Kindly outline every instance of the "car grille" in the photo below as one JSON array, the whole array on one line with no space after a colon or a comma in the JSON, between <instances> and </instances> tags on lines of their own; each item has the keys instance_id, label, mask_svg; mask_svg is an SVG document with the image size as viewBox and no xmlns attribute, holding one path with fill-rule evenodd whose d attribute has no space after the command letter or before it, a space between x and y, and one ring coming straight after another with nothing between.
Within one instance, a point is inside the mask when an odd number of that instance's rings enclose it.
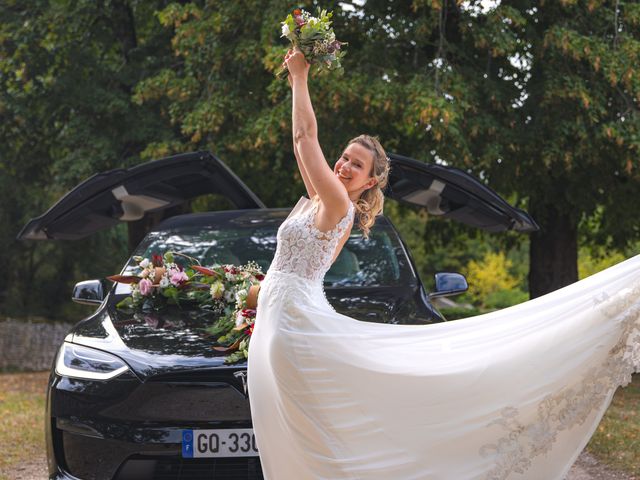
<instances>
[{"instance_id":1,"label":"car grille","mask_svg":"<svg viewBox=\"0 0 640 480\"><path fill-rule=\"evenodd\" d=\"M122 466L115 480L206 480L263 480L263 476L259 457L217 458L205 458L187 459L172 456L168 457L161 456L157 457L135 456L128 459Z\"/></svg>"}]
</instances>

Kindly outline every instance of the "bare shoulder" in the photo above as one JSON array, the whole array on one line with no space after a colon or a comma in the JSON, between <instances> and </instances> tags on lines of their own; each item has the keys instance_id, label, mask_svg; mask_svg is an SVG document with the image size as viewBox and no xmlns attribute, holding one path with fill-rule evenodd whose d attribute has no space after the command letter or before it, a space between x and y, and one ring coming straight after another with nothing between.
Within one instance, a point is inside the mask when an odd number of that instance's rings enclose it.
<instances>
[{"instance_id":1,"label":"bare shoulder","mask_svg":"<svg viewBox=\"0 0 640 480\"><path fill-rule=\"evenodd\" d=\"M317 214L315 220L316 227L321 231L328 231L333 229L341 221L346 217L352 204L348 196L345 195L345 199L335 199L329 204L318 197L314 197L313 201L318 203Z\"/></svg>"}]
</instances>

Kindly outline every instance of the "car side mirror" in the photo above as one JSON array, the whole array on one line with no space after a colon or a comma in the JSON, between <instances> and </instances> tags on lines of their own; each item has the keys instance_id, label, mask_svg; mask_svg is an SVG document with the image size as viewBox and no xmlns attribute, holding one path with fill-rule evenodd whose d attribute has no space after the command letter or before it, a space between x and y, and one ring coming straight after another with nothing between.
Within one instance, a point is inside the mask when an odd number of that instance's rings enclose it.
<instances>
[{"instance_id":1,"label":"car side mirror","mask_svg":"<svg viewBox=\"0 0 640 480\"><path fill-rule=\"evenodd\" d=\"M74 286L72 297L72 301L80 304L91 305L99 305L104 299L104 294L105 290L101 280L89 280L85 281L79 282Z\"/></svg>"},{"instance_id":2,"label":"car side mirror","mask_svg":"<svg viewBox=\"0 0 640 480\"><path fill-rule=\"evenodd\" d=\"M435 291L428 294L430 298L450 296L460 294L468 290L468 284L464 275L459 273L443 272L435 273Z\"/></svg>"}]
</instances>

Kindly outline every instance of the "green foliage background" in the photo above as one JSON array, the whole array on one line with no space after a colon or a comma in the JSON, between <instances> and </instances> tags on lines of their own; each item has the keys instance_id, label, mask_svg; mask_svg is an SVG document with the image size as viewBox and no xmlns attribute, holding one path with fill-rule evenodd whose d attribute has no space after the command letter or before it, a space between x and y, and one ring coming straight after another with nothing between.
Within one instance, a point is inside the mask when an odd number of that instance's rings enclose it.
<instances>
[{"instance_id":1,"label":"green foliage background","mask_svg":"<svg viewBox=\"0 0 640 480\"><path fill-rule=\"evenodd\" d=\"M67 300L74 281L116 273L128 252L126 226L76 243L18 243L13 238L28 219L43 212L66 191L93 173L185 151L209 149L223 159L269 206L290 206L304 190L293 157L290 134L290 94L286 83L273 78L285 48L278 24L294 6L334 10L334 27L340 39L349 43L342 76L317 76L310 81L322 144L328 159L335 159L348 139L363 132L378 135L388 150L429 162L445 162L475 174L517 206L530 210L542 228L530 238L513 234L490 236L389 203L385 208L411 248L426 284L437 270L464 270L471 260L481 260L488 251L504 251L513 263L510 274L519 280L519 289L537 295L578 279L578 251L598 258L633 253L640 231L636 217L639 196L640 6L635 1L561 0L553 2L505 0L488 9L478 1L430 0L303 3L297 6L284 1L184 2L125 0L6 0L0 4L0 264L0 312L7 314L42 314L60 317L81 315ZM198 209L213 208L216 204L206 199L197 202Z\"/></svg>"}]
</instances>

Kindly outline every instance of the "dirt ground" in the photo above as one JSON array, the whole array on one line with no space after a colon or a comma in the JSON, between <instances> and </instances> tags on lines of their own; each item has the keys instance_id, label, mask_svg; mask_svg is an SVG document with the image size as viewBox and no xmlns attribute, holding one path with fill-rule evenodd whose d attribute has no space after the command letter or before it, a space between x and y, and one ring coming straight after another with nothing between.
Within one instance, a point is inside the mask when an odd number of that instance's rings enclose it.
<instances>
[{"instance_id":1,"label":"dirt ground","mask_svg":"<svg viewBox=\"0 0 640 480\"><path fill-rule=\"evenodd\" d=\"M41 456L43 457L33 458L9 471L0 472L0 479L5 480L48 480L48 472L45 455Z\"/></svg>"},{"instance_id":2,"label":"dirt ground","mask_svg":"<svg viewBox=\"0 0 640 480\"><path fill-rule=\"evenodd\" d=\"M602 465L592 456L588 452L583 452L578 459L572 468L566 480L640 480L633 476L614 471ZM23 480L47 480L47 470L45 457L35 458L11 472L0 472L0 479Z\"/></svg>"},{"instance_id":3,"label":"dirt ground","mask_svg":"<svg viewBox=\"0 0 640 480\"><path fill-rule=\"evenodd\" d=\"M612 470L601 464L591 455L588 452L584 451L579 457L567 476L567 480L640 480L634 476Z\"/></svg>"}]
</instances>

